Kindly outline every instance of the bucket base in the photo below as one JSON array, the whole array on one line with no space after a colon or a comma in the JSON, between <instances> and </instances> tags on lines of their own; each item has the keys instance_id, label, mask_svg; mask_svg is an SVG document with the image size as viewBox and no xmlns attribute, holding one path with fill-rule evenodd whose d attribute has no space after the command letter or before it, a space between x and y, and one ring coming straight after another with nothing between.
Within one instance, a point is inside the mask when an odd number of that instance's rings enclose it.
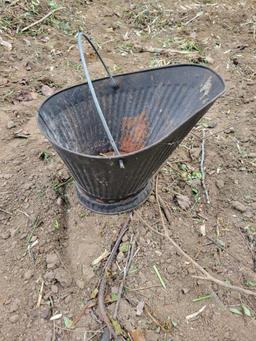
<instances>
[{"instance_id":1,"label":"bucket base","mask_svg":"<svg viewBox=\"0 0 256 341\"><path fill-rule=\"evenodd\" d=\"M118 201L113 203L109 203L97 201L96 199L89 196L84 192L80 186L77 186L77 191L78 197L82 205L83 205L90 210L97 213L104 214L116 214L126 212L131 210L135 208L146 200L151 192L152 188L152 184L153 183L149 182L144 189L135 195L123 200Z\"/></svg>"}]
</instances>

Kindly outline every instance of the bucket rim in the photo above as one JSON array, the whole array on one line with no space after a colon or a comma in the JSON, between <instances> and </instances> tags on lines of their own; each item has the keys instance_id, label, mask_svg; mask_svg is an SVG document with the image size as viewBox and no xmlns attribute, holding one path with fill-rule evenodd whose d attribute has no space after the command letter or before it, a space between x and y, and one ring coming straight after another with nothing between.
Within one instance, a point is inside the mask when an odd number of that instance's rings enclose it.
<instances>
[{"instance_id":1,"label":"bucket rim","mask_svg":"<svg viewBox=\"0 0 256 341\"><path fill-rule=\"evenodd\" d=\"M151 148L164 141L170 134L170 132L157 141L141 149L128 153L124 153L120 155L106 156L94 155L78 152L64 147L57 143L51 138L42 130L39 122L40 118L40 114L44 107L46 103L56 96L63 92L80 86L87 85L87 82L83 82L60 90L55 93L44 100L37 111L37 122L40 129L43 134L48 140L51 144L64 151L75 155L92 159L109 161L120 160L126 158L126 157L135 155L143 151ZM216 71L209 67L204 65L192 63L185 63L183 64L167 65L165 66L140 70L126 73L117 74L113 76L114 78L129 75L158 70L172 68L185 67L189 66L191 67L202 68L207 70L214 74L220 81L222 85L223 89L217 95L207 102L196 111L193 111L191 116L185 120L182 124L186 124L195 114L199 112L210 104L215 102L220 96L222 96L226 89L225 83L223 79ZM102 77L92 81L93 83L108 79L110 77ZM180 127L177 127L171 132L173 133Z\"/></svg>"}]
</instances>

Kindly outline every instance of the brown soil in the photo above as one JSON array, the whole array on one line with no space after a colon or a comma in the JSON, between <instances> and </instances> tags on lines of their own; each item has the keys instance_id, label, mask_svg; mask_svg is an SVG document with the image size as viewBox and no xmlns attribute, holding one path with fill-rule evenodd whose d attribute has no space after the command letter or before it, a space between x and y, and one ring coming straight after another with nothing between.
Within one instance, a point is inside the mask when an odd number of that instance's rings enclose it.
<instances>
[{"instance_id":1,"label":"brown soil","mask_svg":"<svg viewBox=\"0 0 256 341\"><path fill-rule=\"evenodd\" d=\"M1 103L0 116L0 223L0 341L98 340L103 326L99 320L97 307L81 314L84 306L95 292L106 260L94 267L90 264L106 250L110 251L126 216L101 216L90 212L79 204L72 180L61 160L38 130L35 113L40 104L50 92L81 82L83 78L74 36L79 28L93 36L101 54L114 73L131 71L160 65L189 62L207 63L225 78L227 91L180 145L158 173L159 192L170 208L172 220L168 225L168 232L182 248L208 271L218 278L255 291L256 275L255 177L256 165L256 116L255 1L210 0L186 1L162 0L154 3L154 7L148 2L118 0L62 1L2 1L0 24L0 99ZM126 289L120 305L118 320L125 332L141 329L132 335L143 335L147 341L166 340L187 340L252 341L256 339L256 299L192 277L199 272L172 247L168 241L148 229L134 216L124 243L134 234L138 250L125 285ZM154 192L145 204L138 209L144 220L160 231L162 227ZM107 294L112 300L121 280L126 254L120 251L108 280ZM206 181L211 203L207 205L201 184L199 162L203 127L206 129L205 154ZM148 52L139 52L138 45L154 48L165 48L195 53L174 53L170 55ZM93 53L89 53L90 68L92 76L103 76L103 69ZM31 29L21 32L23 28L41 18L56 7L56 3L65 7ZM144 300L154 319L145 311L136 316L136 305ZM187 322L186 317L204 306L204 310L195 320ZM184 195L186 204L182 209L174 198L178 194ZM154 270L155 264L166 285L166 290L162 287ZM70 330L69 323L80 317L75 328ZM194 298L210 295L209 299L195 302ZM110 315L115 306L114 302L107 306ZM62 314L58 320L49 321L55 314ZM230 308L236 308L240 315L232 313ZM38 305L41 288L42 298ZM166 327L164 332L159 325Z\"/></svg>"}]
</instances>

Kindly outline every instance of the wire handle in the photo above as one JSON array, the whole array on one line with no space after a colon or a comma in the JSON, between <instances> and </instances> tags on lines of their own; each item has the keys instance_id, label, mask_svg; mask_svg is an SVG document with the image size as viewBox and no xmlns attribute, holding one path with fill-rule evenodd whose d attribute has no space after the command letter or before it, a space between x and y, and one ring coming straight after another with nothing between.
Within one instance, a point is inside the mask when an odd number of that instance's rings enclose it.
<instances>
[{"instance_id":1,"label":"wire handle","mask_svg":"<svg viewBox=\"0 0 256 341\"><path fill-rule=\"evenodd\" d=\"M86 62L84 50L82 42L82 37L84 37L89 43L99 58L113 84L114 89L115 88L119 87L118 86L115 80L114 80L107 67L97 50L95 46L89 38L89 37L84 34L83 32L79 32L78 34L77 32L77 39L78 47L80 54L81 61L83 68L84 73L85 75L85 79L86 79L97 111L103 125L105 131L109 139L111 145L116 155L120 156L121 155L114 140L109 128L102 111L98 100L92 83ZM122 160L120 158L119 162L120 168L124 168L124 165Z\"/></svg>"}]
</instances>

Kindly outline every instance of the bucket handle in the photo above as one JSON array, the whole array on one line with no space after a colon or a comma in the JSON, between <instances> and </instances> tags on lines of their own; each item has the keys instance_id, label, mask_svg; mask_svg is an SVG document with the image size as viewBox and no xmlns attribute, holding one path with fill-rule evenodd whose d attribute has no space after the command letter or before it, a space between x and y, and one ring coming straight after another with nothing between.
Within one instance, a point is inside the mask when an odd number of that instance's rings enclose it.
<instances>
[{"instance_id":1,"label":"bucket handle","mask_svg":"<svg viewBox=\"0 0 256 341\"><path fill-rule=\"evenodd\" d=\"M109 139L111 145L116 155L120 156L121 155L115 142L108 126L96 95L90 76L86 62L84 50L82 42L82 37L84 37L89 43L99 58L113 84L112 86L115 88L118 88L118 86L115 80L114 80L107 67L97 50L95 46L89 38L89 37L82 32L77 33L77 38L78 48L80 53L80 57L85 77L87 81L97 112L100 118L103 125L105 131ZM120 168L124 168L124 166L123 162L120 158L119 161Z\"/></svg>"}]
</instances>

